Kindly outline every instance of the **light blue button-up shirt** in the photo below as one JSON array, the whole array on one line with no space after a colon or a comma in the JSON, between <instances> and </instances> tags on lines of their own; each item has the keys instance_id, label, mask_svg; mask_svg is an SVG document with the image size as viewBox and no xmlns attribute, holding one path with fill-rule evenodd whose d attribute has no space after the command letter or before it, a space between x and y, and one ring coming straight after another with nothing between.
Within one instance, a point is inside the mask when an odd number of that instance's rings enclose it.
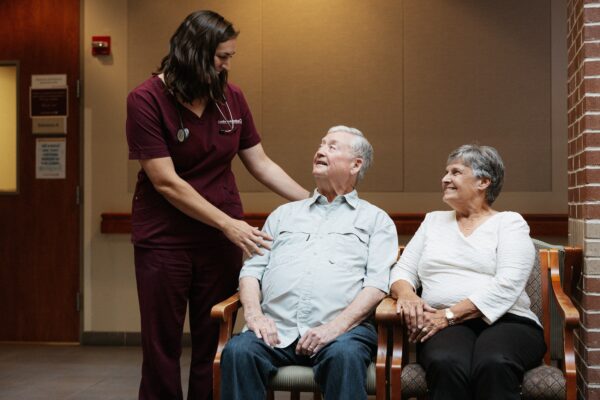
<instances>
[{"instance_id":1,"label":"light blue button-up shirt","mask_svg":"<svg viewBox=\"0 0 600 400\"><path fill-rule=\"evenodd\" d=\"M277 327L280 343L277 347L286 347L309 329L331 321L349 305L364 287L374 287L388 293L390 270L396 259L398 246L397 233L393 222L386 212L359 198L356 191L337 197L330 203L316 191L311 198L286 204L278 208L268 217L263 230L273 237L272 250L263 249L263 255L255 255L246 261L239 277L254 276L261 284L262 299L261 306L264 314L273 319Z\"/></svg>"}]
</instances>

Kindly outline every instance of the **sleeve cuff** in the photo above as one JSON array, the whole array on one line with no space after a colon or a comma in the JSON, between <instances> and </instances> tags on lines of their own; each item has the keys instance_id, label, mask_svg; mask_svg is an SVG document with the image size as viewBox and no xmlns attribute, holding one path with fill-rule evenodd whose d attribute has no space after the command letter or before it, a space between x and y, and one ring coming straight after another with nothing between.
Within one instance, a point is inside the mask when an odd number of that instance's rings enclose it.
<instances>
[{"instance_id":1,"label":"sleeve cuff","mask_svg":"<svg viewBox=\"0 0 600 400\"><path fill-rule=\"evenodd\" d=\"M409 274L404 271L396 266L394 266L391 271L390 274L390 286L395 282L399 280L403 280L409 283L413 288L413 290L416 290L417 286L417 282L413 279L413 274Z\"/></svg>"},{"instance_id":2,"label":"sleeve cuff","mask_svg":"<svg viewBox=\"0 0 600 400\"><path fill-rule=\"evenodd\" d=\"M262 279L262 272L254 269L250 267L251 268L244 268L243 267L240 273L239 278L240 279L244 277L252 277L256 278L260 283Z\"/></svg>"},{"instance_id":3,"label":"sleeve cuff","mask_svg":"<svg viewBox=\"0 0 600 400\"><path fill-rule=\"evenodd\" d=\"M484 322L491 324L498 320L505 312L498 308L498 304L490 305L486 304L484 300L475 295L467 297L477 308L483 315Z\"/></svg>"},{"instance_id":4,"label":"sleeve cuff","mask_svg":"<svg viewBox=\"0 0 600 400\"><path fill-rule=\"evenodd\" d=\"M168 151L161 147L159 148L154 148L139 150L133 150L129 151L129 160L142 160L156 158L169 157L170 155Z\"/></svg>"},{"instance_id":5,"label":"sleeve cuff","mask_svg":"<svg viewBox=\"0 0 600 400\"><path fill-rule=\"evenodd\" d=\"M388 282L379 281L372 279L365 279L363 283L363 288L368 287L373 287L380 290L381 291L386 294L389 294L389 289Z\"/></svg>"}]
</instances>

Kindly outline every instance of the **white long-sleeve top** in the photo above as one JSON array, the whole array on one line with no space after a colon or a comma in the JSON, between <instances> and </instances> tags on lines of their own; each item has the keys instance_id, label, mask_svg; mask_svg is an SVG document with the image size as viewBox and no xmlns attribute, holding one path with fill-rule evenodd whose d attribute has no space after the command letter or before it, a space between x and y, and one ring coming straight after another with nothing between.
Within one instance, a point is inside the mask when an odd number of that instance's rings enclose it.
<instances>
[{"instance_id":1,"label":"white long-sleeve top","mask_svg":"<svg viewBox=\"0 0 600 400\"><path fill-rule=\"evenodd\" d=\"M400 259L393 267L391 273L391 283L401 279L409 282L415 289L422 286L422 299L431 306L438 309L449 307L467 298L482 312L485 321L491 324L507 312L532 319L540 324L538 318L530 309L530 299L524 290L534 262L535 250L529 234L529 227L520 214L513 212L500 212L490 217L466 238L459 229L454 211L436 211L428 214L418 230L406 247Z\"/></svg>"}]
</instances>

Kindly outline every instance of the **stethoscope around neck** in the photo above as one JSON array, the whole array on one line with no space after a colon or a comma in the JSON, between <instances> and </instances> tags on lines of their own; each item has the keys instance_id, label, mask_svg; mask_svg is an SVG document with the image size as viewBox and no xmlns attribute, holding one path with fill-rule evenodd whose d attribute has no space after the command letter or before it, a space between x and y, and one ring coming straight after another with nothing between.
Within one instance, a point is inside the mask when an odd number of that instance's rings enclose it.
<instances>
[{"instance_id":1,"label":"stethoscope around neck","mask_svg":"<svg viewBox=\"0 0 600 400\"><path fill-rule=\"evenodd\" d=\"M176 136L177 140L181 143L185 142L190 136L190 130L184 126L181 110L182 106L176 98L175 100L176 110L178 115L179 121L179 128L177 131ZM219 126L219 133L224 134L230 133L234 130L235 126L231 110L229 106L226 98L224 98L224 103L226 107L229 114L229 119L227 119L225 115L219 106L217 102L214 103L218 110L221 115L225 121L229 129L223 129Z\"/></svg>"}]
</instances>

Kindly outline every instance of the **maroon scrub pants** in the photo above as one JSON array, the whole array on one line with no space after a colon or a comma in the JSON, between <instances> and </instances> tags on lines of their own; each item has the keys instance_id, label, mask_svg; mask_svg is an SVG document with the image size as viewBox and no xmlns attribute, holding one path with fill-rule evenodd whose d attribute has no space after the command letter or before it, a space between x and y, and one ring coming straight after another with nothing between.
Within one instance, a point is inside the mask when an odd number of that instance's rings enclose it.
<instances>
[{"instance_id":1,"label":"maroon scrub pants","mask_svg":"<svg viewBox=\"0 0 600 400\"><path fill-rule=\"evenodd\" d=\"M143 360L139 399L148 400L182 399L180 368L181 343L186 310L189 301L192 348L188 395L189 400L203 400L212 398L212 366L218 339L218 324L210 320L211 307L235 293L242 264L242 254L240 249L231 243L221 243L194 249L155 249L135 247L135 267L141 318Z\"/></svg>"}]
</instances>

